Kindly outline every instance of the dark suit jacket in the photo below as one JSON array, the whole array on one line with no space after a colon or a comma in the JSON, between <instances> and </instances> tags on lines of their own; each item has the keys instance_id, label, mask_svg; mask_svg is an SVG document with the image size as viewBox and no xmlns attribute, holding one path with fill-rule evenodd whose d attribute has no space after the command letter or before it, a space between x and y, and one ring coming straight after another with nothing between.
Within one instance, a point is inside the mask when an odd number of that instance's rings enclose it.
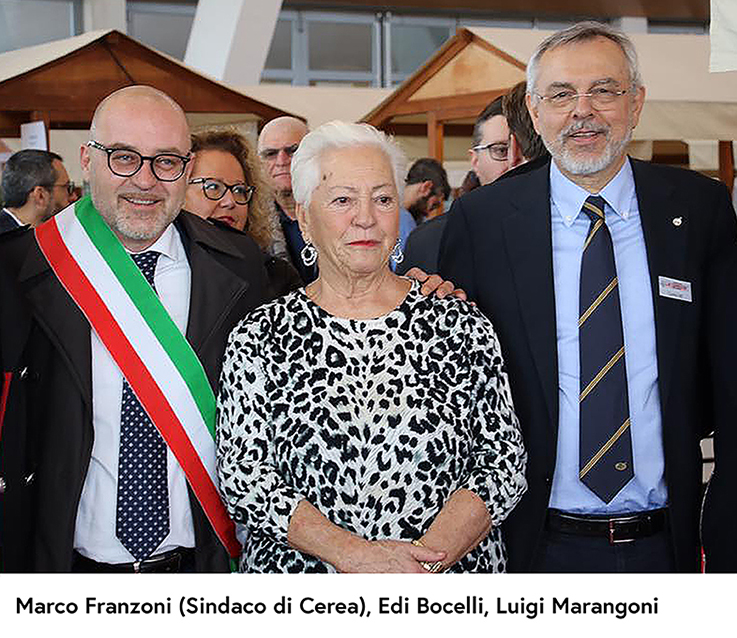
<instances>
[{"instance_id":1,"label":"dark suit jacket","mask_svg":"<svg viewBox=\"0 0 737 638\"><path fill-rule=\"evenodd\" d=\"M719 272L718 287L721 292L718 310L714 315L711 330L720 336L720 343L715 343L711 353L713 363L716 369L712 386L716 408L714 435L715 468L706 490L702 518L702 534L707 572L737 572L737 385L735 371L737 359L737 281L737 248L728 256Z\"/></svg>"},{"instance_id":2,"label":"dark suit jacket","mask_svg":"<svg viewBox=\"0 0 737 638\"><path fill-rule=\"evenodd\" d=\"M0 234L14 229L19 227L19 225L14 218L9 215L4 209L0 209Z\"/></svg>"},{"instance_id":3,"label":"dark suit jacket","mask_svg":"<svg viewBox=\"0 0 737 638\"><path fill-rule=\"evenodd\" d=\"M0 507L15 509L19 498L29 504L29 521L11 520L0 510L5 570L70 571L76 515L93 443L90 325L60 284L40 252L31 231L5 234L0 240L0 268L5 271L0 280L0 304L9 300L13 308L2 311L5 318L0 336L4 370L12 370L11 393L0 449L0 473L13 455L24 460L6 479L8 486ZM217 388L227 335L244 314L264 302L268 285L261 252L248 237L235 237L188 213L181 213L175 222L183 242L192 272L187 338L197 354L213 388ZM228 571L228 559L196 500L190 495L195 527L195 567L197 571ZM31 531L23 538L21 530Z\"/></svg>"},{"instance_id":4,"label":"dark suit jacket","mask_svg":"<svg viewBox=\"0 0 737 638\"><path fill-rule=\"evenodd\" d=\"M303 287L303 282L298 272L287 260L272 256L263 251L262 254L269 283L269 288L268 295L269 299L276 298L287 294L299 288ZM209 221L219 228L229 233L237 235L247 235L246 232L235 229L227 224L214 219Z\"/></svg>"},{"instance_id":5,"label":"dark suit jacket","mask_svg":"<svg viewBox=\"0 0 737 638\"><path fill-rule=\"evenodd\" d=\"M441 241L447 221L447 215L444 214L424 222L411 231L408 237L404 251L404 259L396 268L396 273L402 275L414 267L418 267L428 274L436 273L438 269L438 259Z\"/></svg>"},{"instance_id":6,"label":"dark suit jacket","mask_svg":"<svg viewBox=\"0 0 737 638\"><path fill-rule=\"evenodd\" d=\"M492 321L499 336L510 377L513 396L528 450L528 491L504 524L510 571L529 571L542 535L555 464L558 421L558 382L556 325L551 234L549 163L542 168L477 189L458 200L451 211L441 249L440 273L462 287ZM671 528L678 571L695 571L699 564L698 524L702 470L699 440L713 428L712 403L709 388L708 344L720 336L708 333L709 318L713 315L719 291L714 289L714 265L721 254L734 245L737 234L735 216L726 188L719 183L695 173L632 160L633 171L649 265L655 314L659 383ZM692 282L693 302L689 303L659 296L658 275ZM681 216L680 226L672 221Z\"/></svg>"},{"instance_id":7,"label":"dark suit jacket","mask_svg":"<svg viewBox=\"0 0 737 638\"><path fill-rule=\"evenodd\" d=\"M0 266L0 571L30 571L30 524L32 519L31 504L35 483L32 468L36 465L30 458L35 442L27 439L36 433L26 427L25 416L28 408L24 389L29 382L27 369L21 365L23 349L27 341L30 330L30 311L25 300L8 272Z\"/></svg>"},{"instance_id":8,"label":"dark suit jacket","mask_svg":"<svg viewBox=\"0 0 737 638\"><path fill-rule=\"evenodd\" d=\"M396 270L397 274L403 275L413 267L418 267L428 274L437 273L441 241L447 222L447 215L444 214L421 224L411 232L408 237L404 251L404 260L398 265ZM507 179L536 169L546 164L549 160L549 155L521 164L501 175L498 180Z\"/></svg>"}]
</instances>

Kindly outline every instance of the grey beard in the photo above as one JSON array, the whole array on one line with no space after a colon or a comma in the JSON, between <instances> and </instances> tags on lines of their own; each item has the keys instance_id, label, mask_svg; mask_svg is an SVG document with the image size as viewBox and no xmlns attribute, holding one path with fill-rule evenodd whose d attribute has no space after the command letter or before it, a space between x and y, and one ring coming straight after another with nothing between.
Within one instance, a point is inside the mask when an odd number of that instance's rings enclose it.
<instances>
[{"instance_id":1,"label":"grey beard","mask_svg":"<svg viewBox=\"0 0 737 638\"><path fill-rule=\"evenodd\" d=\"M587 176L600 172L610 166L620 155L624 150L631 139L632 135L630 130L625 137L617 142L608 143L602 155L595 158L576 158L570 155L565 147L558 156L554 156L560 167L572 175Z\"/></svg>"},{"instance_id":2,"label":"grey beard","mask_svg":"<svg viewBox=\"0 0 737 638\"><path fill-rule=\"evenodd\" d=\"M606 133L607 143L603 152L599 157L581 158L576 158L565 145L565 137L572 131L569 129L561 133L556 140L556 148L546 143L546 147L556 161L560 168L572 175L585 176L595 174L609 167L624 151L632 138L633 128L629 125L625 135L620 141L613 141L609 139L610 130Z\"/></svg>"}]
</instances>

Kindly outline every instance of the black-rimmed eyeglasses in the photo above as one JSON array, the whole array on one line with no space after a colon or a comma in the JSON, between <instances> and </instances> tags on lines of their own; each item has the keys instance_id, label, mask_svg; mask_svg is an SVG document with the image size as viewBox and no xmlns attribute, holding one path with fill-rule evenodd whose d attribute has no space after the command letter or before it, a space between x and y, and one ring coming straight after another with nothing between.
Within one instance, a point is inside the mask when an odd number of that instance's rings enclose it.
<instances>
[{"instance_id":1,"label":"black-rimmed eyeglasses","mask_svg":"<svg viewBox=\"0 0 737 638\"><path fill-rule=\"evenodd\" d=\"M480 152L487 150L491 158L497 161L507 161L509 145L507 142L497 142L495 143L483 144L472 147L471 150L476 152Z\"/></svg>"},{"instance_id":2,"label":"black-rimmed eyeglasses","mask_svg":"<svg viewBox=\"0 0 737 638\"><path fill-rule=\"evenodd\" d=\"M233 199L237 204L244 205L249 203L255 190L255 186L247 186L242 183L237 183L229 185L222 181L214 178L207 178L202 177L189 180L189 184L202 184L202 189L205 197L211 200L221 200L229 190L233 194Z\"/></svg>"},{"instance_id":3,"label":"black-rimmed eyeglasses","mask_svg":"<svg viewBox=\"0 0 737 638\"><path fill-rule=\"evenodd\" d=\"M112 173L121 177L130 177L139 172L143 165L144 160L149 161L154 175L159 181L172 182L177 180L184 174L187 163L191 160L191 156L183 156L171 153L160 153L153 156L145 156L135 150L124 148L113 148L107 147L96 141L92 140L87 143L88 147L95 148L106 153L108 166Z\"/></svg>"}]
</instances>

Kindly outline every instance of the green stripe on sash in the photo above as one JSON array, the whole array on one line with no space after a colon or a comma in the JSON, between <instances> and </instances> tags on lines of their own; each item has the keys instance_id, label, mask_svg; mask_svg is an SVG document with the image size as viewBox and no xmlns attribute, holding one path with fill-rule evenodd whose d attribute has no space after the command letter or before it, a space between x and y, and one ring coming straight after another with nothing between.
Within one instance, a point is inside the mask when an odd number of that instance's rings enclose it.
<instances>
[{"instance_id":1,"label":"green stripe on sash","mask_svg":"<svg viewBox=\"0 0 737 638\"><path fill-rule=\"evenodd\" d=\"M162 304L160 300L122 245L95 208L90 197L84 197L75 204L75 214L88 236L131 299L184 380L211 435L215 439L215 420L216 402L214 394L201 363L190 345L175 324Z\"/></svg>"}]
</instances>

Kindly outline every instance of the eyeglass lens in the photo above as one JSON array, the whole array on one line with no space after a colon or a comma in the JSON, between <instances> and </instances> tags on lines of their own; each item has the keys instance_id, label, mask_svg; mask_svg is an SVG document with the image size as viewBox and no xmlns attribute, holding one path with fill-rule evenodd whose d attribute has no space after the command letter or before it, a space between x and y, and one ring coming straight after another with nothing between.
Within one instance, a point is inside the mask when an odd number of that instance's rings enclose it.
<instances>
[{"instance_id":1,"label":"eyeglass lens","mask_svg":"<svg viewBox=\"0 0 737 638\"><path fill-rule=\"evenodd\" d=\"M508 145L509 144L502 142L485 145L480 145L473 148L478 152L483 152L485 149L493 159L497 161L506 161L508 156Z\"/></svg>"},{"instance_id":2,"label":"eyeglass lens","mask_svg":"<svg viewBox=\"0 0 737 638\"><path fill-rule=\"evenodd\" d=\"M65 189L68 195L70 195L74 194L75 186L74 182L69 182L61 184L54 184L50 186L55 187L57 187Z\"/></svg>"},{"instance_id":3,"label":"eyeglass lens","mask_svg":"<svg viewBox=\"0 0 737 638\"><path fill-rule=\"evenodd\" d=\"M592 107L598 110L603 110L610 106L620 97L628 92L627 90L615 90L607 88L597 88L585 93L577 93L573 91L560 91L553 95L545 96L545 100L549 102L552 107L559 109L572 109L581 97L585 97L589 99Z\"/></svg>"},{"instance_id":4,"label":"eyeglass lens","mask_svg":"<svg viewBox=\"0 0 737 638\"><path fill-rule=\"evenodd\" d=\"M242 205L247 204L250 200L254 189L243 184L238 184L228 185L218 180L210 179L202 181L203 192L208 199L217 200L223 198L228 190L232 192L234 201Z\"/></svg>"},{"instance_id":5,"label":"eyeglass lens","mask_svg":"<svg viewBox=\"0 0 737 638\"><path fill-rule=\"evenodd\" d=\"M268 160L274 160L279 154L282 150L289 157L291 158L297 150L299 145L298 144L294 144L289 146L278 148L267 148L262 150L260 154L263 159Z\"/></svg>"}]
</instances>

